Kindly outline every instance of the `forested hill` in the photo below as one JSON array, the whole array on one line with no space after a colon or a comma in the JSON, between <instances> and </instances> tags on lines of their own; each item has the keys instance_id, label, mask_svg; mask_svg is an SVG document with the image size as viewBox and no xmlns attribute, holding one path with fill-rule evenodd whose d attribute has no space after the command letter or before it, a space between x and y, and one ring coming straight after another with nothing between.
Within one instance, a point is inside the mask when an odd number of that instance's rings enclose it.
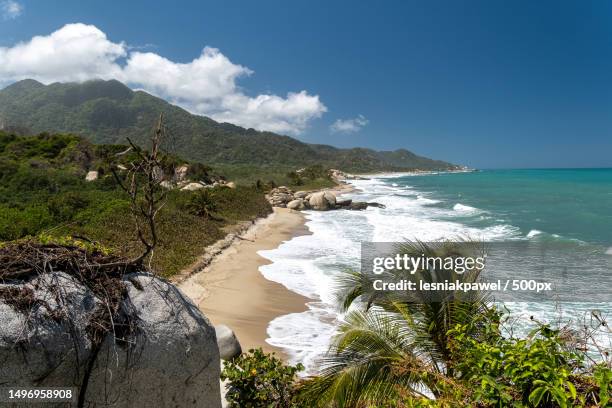
<instances>
[{"instance_id":1,"label":"forested hill","mask_svg":"<svg viewBox=\"0 0 612 408\"><path fill-rule=\"evenodd\" d=\"M34 80L23 80L0 90L0 129L26 134L45 132L77 133L96 143L105 144L125 143L127 136L139 144L145 144L158 114L164 111L173 139L173 151L188 159L216 165L241 165L272 166L290 168L314 164L337 168L350 172L395 171L415 169L451 169L456 167L452 164L418 156L404 149L393 151L377 151L363 148L341 149L330 146L303 143L291 137L248 129L226 123L219 123L209 118L191 114L185 110L142 91L133 91L119 81L91 81L83 83L55 83L46 86Z\"/></svg>"}]
</instances>

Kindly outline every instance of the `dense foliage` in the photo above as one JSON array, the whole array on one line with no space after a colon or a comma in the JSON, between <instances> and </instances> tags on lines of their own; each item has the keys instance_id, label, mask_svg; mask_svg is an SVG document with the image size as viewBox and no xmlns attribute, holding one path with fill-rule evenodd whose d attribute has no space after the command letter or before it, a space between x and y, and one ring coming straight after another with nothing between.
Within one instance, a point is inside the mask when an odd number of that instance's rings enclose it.
<instances>
[{"instance_id":1,"label":"dense foliage","mask_svg":"<svg viewBox=\"0 0 612 408\"><path fill-rule=\"evenodd\" d=\"M251 408L265 407L272 408L282 408L295 407L294 399L296 392L295 379L297 373L304 369L300 363L295 366L286 365L272 354L266 354L260 349L252 349L233 360L224 362L224 367L220 379L228 381L226 398L232 407Z\"/></svg>"},{"instance_id":2,"label":"dense foliage","mask_svg":"<svg viewBox=\"0 0 612 408\"><path fill-rule=\"evenodd\" d=\"M286 136L244 128L226 123L218 123L208 118L195 115L141 91L134 92L118 81L91 81L79 84L74 83L64 84L56 83L46 86L33 80L23 80L0 91L0 126L30 133L49 131L81 134L96 143L111 144L124 144L127 136L140 145L146 145L151 127L160 112L165 112L167 123L171 124L171 142L168 147L184 158L213 165L252 166L278 168L280 176L299 167L315 164L355 172L418 169L449 169L451 164L421 157L403 149L391 152L379 152L364 148L338 149L330 146L307 144Z\"/></svg>"},{"instance_id":3,"label":"dense foliage","mask_svg":"<svg viewBox=\"0 0 612 408\"><path fill-rule=\"evenodd\" d=\"M43 134L30 137L20 137L0 132L0 242L45 233L58 236L73 235L84 236L100 242L121 254L130 256L140 252L141 248L135 233L134 223L127 196L118 188L108 165L117 152L125 151L126 147L118 145L95 145L77 136L60 134L56 135ZM158 218L160 242L153 259L153 266L167 276L174 274L190 264L201 254L202 248L223 237L225 226L240 221L247 221L267 214L272 210L260 191L247 186L234 189L224 188L206 189L211 198L207 205L208 213L202 209L201 191L172 191ZM196 165L193 173L203 178L212 171L204 166ZM97 170L100 176L96 181L84 181L88 170ZM169 156L164 163L175 164L181 160ZM187 208L186 203L201 205L199 210ZM120 157L126 162L132 158L128 154Z\"/></svg>"}]
</instances>

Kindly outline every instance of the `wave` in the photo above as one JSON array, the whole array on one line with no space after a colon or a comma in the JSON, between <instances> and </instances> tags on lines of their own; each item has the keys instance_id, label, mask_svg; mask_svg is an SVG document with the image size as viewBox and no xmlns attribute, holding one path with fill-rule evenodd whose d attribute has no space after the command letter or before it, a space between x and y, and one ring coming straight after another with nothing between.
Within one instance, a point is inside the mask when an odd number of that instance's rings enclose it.
<instances>
[{"instance_id":1,"label":"wave","mask_svg":"<svg viewBox=\"0 0 612 408\"><path fill-rule=\"evenodd\" d=\"M530 231L526 236L528 238L533 238L537 236L542 234L542 231L535 229L531 230Z\"/></svg>"},{"instance_id":2,"label":"wave","mask_svg":"<svg viewBox=\"0 0 612 408\"><path fill-rule=\"evenodd\" d=\"M476 208L471 206L466 205L459 203L458 203L453 206L453 210L463 213L468 214L474 214L482 212L482 210Z\"/></svg>"},{"instance_id":3,"label":"wave","mask_svg":"<svg viewBox=\"0 0 612 408\"><path fill-rule=\"evenodd\" d=\"M358 270L360 266L360 241L396 242L408 239L426 241L469 238L485 241L521 239L522 235L518 227L505 223L500 223L478 227L455 221L467 214L485 213L479 209L458 203L451 209L433 205L440 203L428 194L405 185L393 186L389 179L374 178L369 180L355 180L350 182L359 190L346 196L358 201L374 201L384 204L386 208L369 208L363 211L305 212L306 226L312 234L293 238L272 250L260 251L259 254L272 262L259 268L265 278L280 283L290 290L312 299L306 312L278 317L269 324L267 342L286 351L292 363L299 362L305 365L307 374L316 374L316 363L325 353L342 315L338 311L334 293L335 277L344 270Z\"/></svg>"}]
</instances>

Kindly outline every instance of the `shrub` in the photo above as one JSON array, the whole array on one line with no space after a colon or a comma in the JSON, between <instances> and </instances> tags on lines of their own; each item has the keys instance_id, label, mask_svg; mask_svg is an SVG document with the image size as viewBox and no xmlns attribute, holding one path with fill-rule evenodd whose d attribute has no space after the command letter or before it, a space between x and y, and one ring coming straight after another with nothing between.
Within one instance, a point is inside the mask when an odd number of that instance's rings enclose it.
<instances>
[{"instance_id":1,"label":"shrub","mask_svg":"<svg viewBox=\"0 0 612 408\"><path fill-rule=\"evenodd\" d=\"M221 376L222 380L229 380L226 397L231 407L284 407L290 407L295 406L294 399L296 393L295 382L296 374L304 368L300 363L295 366L286 365L272 354L266 354L260 349L251 349L248 353L244 354L232 361L225 362Z\"/></svg>"},{"instance_id":2,"label":"shrub","mask_svg":"<svg viewBox=\"0 0 612 408\"><path fill-rule=\"evenodd\" d=\"M207 218L211 218L213 219L218 218L213 214L219 209L215 200L215 195L212 189L205 188L192 192L184 204L185 210L190 214Z\"/></svg>"}]
</instances>

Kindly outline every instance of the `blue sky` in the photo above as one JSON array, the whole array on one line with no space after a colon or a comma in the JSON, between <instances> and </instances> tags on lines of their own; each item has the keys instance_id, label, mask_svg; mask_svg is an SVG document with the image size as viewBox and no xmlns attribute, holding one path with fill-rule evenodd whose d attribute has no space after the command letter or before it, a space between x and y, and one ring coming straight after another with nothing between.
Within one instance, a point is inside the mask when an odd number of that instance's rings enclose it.
<instances>
[{"instance_id":1,"label":"blue sky","mask_svg":"<svg viewBox=\"0 0 612 408\"><path fill-rule=\"evenodd\" d=\"M62 1L0 0L0 13L15 2L20 6L19 12L0 16L0 58L13 58L0 73L0 85L27 75L49 81L66 78L23 66L21 57L9 53L18 42L29 42L33 36L49 36L69 23L81 23L105 33L111 48L121 44L111 63L121 66L133 55L165 57L171 70L179 66L180 78L172 84L137 83L136 75L150 76L143 66L152 60L138 60L140 64L118 78L177 102L191 110L252 127L268 127L308 142L382 149L407 148L419 154L476 167L573 167L612 166L612 3L601 1L396 1L374 2L338 1L225 1L221 2L89 1ZM187 73L200 73L187 65L199 57L205 46L217 48L201 61L210 77L198 88L182 82ZM213 84L219 96L202 98L180 92L207 89ZM77 79L97 75L89 66L86 74L61 68Z\"/></svg>"}]
</instances>

